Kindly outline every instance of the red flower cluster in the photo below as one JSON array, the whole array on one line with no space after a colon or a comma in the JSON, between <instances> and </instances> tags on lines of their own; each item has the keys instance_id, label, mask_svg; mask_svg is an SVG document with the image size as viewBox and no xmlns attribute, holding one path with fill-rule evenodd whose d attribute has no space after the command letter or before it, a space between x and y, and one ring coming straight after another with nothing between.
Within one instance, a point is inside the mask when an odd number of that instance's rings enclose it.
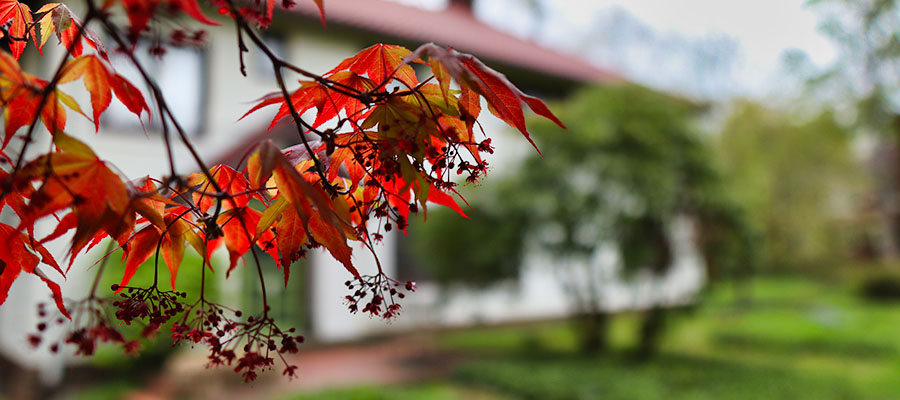
<instances>
[{"instance_id":1,"label":"red flower cluster","mask_svg":"<svg viewBox=\"0 0 900 400\"><path fill-rule=\"evenodd\" d=\"M112 305L117 308L115 315L117 319L129 326L135 319L147 321L147 329L144 336L149 336L162 325L185 309L179 298L186 298L186 293L174 291L160 291L157 287L145 288L112 285L111 289L118 292L123 290L127 293L118 293L122 299L113 301Z\"/></svg>"},{"instance_id":2,"label":"red flower cluster","mask_svg":"<svg viewBox=\"0 0 900 400\"><path fill-rule=\"evenodd\" d=\"M51 353L59 352L60 342L76 347L76 355L90 356L94 354L98 342L121 344L126 354L135 354L140 346L136 340L128 339L116 328L116 324L108 317L105 300L95 297L91 297L68 307L76 316L74 326L65 333L62 338L48 341ZM47 313L45 303L39 303L38 308L38 315L43 320L36 325L37 332L28 336L29 343L36 348L45 342L44 337L48 330L49 321L54 320L59 325L65 324L67 320L59 316L52 316Z\"/></svg>"},{"instance_id":3,"label":"red flower cluster","mask_svg":"<svg viewBox=\"0 0 900 400\"><path fill-rule=\"evenodd\" d=\"M272 369L275 363L275 357L279 358L285 366L284 374L292 377L296 376L297 367L290 364L284 356L297 353L305 337L295 334L294 327L285 332L276 326L273 318L266 316L256 318L252 316L248 317L246 322L233 320L225 315L232 314L238 319L243 314L239 311L226 310L223 306L203 301L195 310L190 310L171 328L173 341L177 344L184 341L207 346L210 351L208 366L232 365L236 359L235 372L241 373L247 382L257 378L257 371Z\"/></svg>"},{"instance_id":4,"label":"red flower cluster","mask_svg":"<svg viewBox=\"0 0 900 400\"><path fill-rule=\"evenodd\" d=\"M396 303L395 299L402 299L406 296L403 291L412 292L416 290L415 282L409 281L403 284L382 274L370 276L362 276L354 281L346 280L345 285L348 289L354 291L349 295L345 296L345 301L351 314L360 311L359 305L363 304L362 312L367 313L371 316L380 316L386 320L392 319L398 315L401 309L400 304ZM364 302L366 298L370 299Z\"/></svg>"}]
</instances>

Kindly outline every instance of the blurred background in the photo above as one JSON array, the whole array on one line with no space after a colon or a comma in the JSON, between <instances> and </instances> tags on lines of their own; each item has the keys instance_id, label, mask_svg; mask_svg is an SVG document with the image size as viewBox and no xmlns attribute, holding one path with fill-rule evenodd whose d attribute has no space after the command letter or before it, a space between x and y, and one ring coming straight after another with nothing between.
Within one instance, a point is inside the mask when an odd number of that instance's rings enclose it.
<instances>
[{"instance_id":1,"label":"blurred background","mask_svg":"<svg viewBox=\"0 0 900 400\"><path fill-rule=\"evenodd\" d=\"M496 148L487 179L462 189L469 218L434 206L404 234L388 235L378 255L393 278L416 281L420 289L401 303L405 311L392 323L349 313L343 301L346 272L323 253L297 263L287 288L271 259L266 267L271 302L281 325L297 327L308 339L296 358L300 377L291 381L272 370L248 385L228 368L208 369L204 350L173 346L166 334L142 341L142 352L131 356L112 346L87 359L27 344L38 322L34 304L46 300L23 279L16 283L0 315L0 399L664 399L900 399L900 45L900 2L893 0L760 0L748 3L705 0L325 0L329 29L322 30L313 1L300 0L295 9L280 14L266 35L267 43L297 64L321 73L373 42L399 43L410 48L431 41L476 55L526 91L544 99L569 129L533 117L528 124L543 157L500 121L488 118L482 124ZM290 126L265 130L272 115L255 115L235 124L251 100L273 89L272 72L250 52L248 79L238 78L233 31L213 28L203 46L172 48L162 60L147 57L208 160L238 161L251 143L271 137L289 146ZM167 168L158 134L111 108L105 131L95 138L88 122L81 129L83 137L132 177ZM220 273L214 291L223 302L245 309L260 307L250 268L227 280ZM118 281L122 267L114 254L101 288ZM183 267L178 290L195 290L197 277ZM67 294L77 298L89 279L67 281ZM152 281L152 268L142 268L135 280ZM364 270L375 265L362 255L355 262Z\"/></svg>"}]
</instances>

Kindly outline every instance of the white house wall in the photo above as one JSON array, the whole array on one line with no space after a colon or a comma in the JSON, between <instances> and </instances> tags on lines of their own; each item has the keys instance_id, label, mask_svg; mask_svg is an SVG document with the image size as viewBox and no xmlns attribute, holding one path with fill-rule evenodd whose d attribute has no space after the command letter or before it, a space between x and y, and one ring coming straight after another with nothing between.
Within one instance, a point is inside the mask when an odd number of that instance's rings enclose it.
<instances>
[{"instance_id":1,"label":"white house wall","mask_svg":"<svg viewBox=\"0 0 900 400\"><path fill-rule=\"evenodd\" d=\"M317 254L312 264L315 269L314 276L313 333L319 341L346 341L393 331L403 331L418 328L450 327L477 324L491 324L564 317L576 311L571 297L561 282L563 275L582 270L579 265L564 265L540 250L531 250L523 259L523 265L517 280L499 284L485 290L476 290L460 287L443 291L433 283L419 281L419 289L401 302L403 310L399 317L390 322L360 314L350 315L341 300L349 292L343 284L350 276L340 264L326 255ZM703 261L694 243L695 228L689 218L680 217L670 226L669 235L673 251L673 264L665 276L639 275L629 282L621 279L616 270L619 261L612 246L602 246L590 262L589 276L575 276L576 281L583 282L590 280L599 284L603 307L610 311L617 311L648 308L656 304L679 305L690 303L705 281ZM393 270L395 256L392 250L397 233L385 237L385 245L379 249L379 255L388 275ZM354 249L361 273L375 271L371 256Z\"/></svg>"}]
</instances>

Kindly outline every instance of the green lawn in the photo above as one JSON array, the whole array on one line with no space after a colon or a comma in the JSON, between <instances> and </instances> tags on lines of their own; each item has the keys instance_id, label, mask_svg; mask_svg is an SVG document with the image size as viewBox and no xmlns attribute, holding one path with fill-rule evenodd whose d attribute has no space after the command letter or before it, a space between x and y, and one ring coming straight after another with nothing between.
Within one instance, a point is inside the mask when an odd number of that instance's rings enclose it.
<instances>
[{"instance_id":1,"label":"green lawn","mask_svg":"<svg viewBox=\"0 0 900 400\"><path fill-rule=\"evenodd\" d=\"M511 400L515 397L478 387L469 387L453 383L423 383L406 386L367 386L345 389L332 389L314 393L289 397L290 400L457 400L461 399L472 400Z\"/></svg>"},{"instance_id":2,"label":"green lawn","mask_svg":"<svg viewBox=\"0 0 900 400\"><path fill-rule=\"evenodd\" d=\"M615 400L668 399L709 400L718 399L900 399L900 305L870 303L857 297L851 284L828 284L792 278L765 278L753 282L751 302L736 302L728 289L711 293L703 305L689 313L681 313L670 319L670 330L659 358L640 364L627 356L637 324L636 315L617 316L612 333L615 350L610 355L589 357L578 354L576 337L567 324L551 323L512 327L475 329L446 333L437 338L437 346L468 354L467 358L445 382L407 386L369 387L312 394L290 399L443 399L448 398L594 399Z\"/></svg>"}]
</instances>

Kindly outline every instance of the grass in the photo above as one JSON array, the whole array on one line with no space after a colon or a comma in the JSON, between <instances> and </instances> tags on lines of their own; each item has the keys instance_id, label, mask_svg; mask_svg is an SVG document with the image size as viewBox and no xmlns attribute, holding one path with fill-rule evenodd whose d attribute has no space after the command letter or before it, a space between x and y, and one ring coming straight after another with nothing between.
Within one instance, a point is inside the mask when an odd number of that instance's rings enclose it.
<instances>
[{"instance_id":1,"label":"grass","mask_svg":"<svg viewBox=\"0 0 900 400\"><path fill-rule=\"evenodd\" d=\"M489 386L528 399L662 399L670 398L700 400L727 399L856 399L854 387L840 381L836 381L827 376L808 376L786 369L731 362L714 358L666 354L650 363L630 363L626 360L568 357L552 359L544 358L513 358L472 362L462 367L456 375L457 379L464 382Z\"/></svg>"},{"instance_id":2,"label":"grass","mask_svg":"<svg viewBox=\"0 0 900 400\"><path fill-rule=\"evenodd\" d=\"M115 381L101 385L97 385L82 389L74 392L71 398L78 400L116 400L125 398L126 394L134 389L135 385L133 382L125 381Z\"/></svg>"},{"instance_id":3,"label":"grass","mask_svg":"<svg viewBox=\"0 0 900 400\"><path fill-rule=\"evenodd\" d=\"M341 389L332 389L314 393L297 395L283 399L286 400L332 400L336 399L347 400L455 400L459 399L482 400L504 400L513 398L476 388L469 388L447 383L424 383L410 386L369 386Z\"/></svg>"},{"instance_id":4,"label":"grass","mask_svg":"<svg viewBox=\"0 0 900 400\"><path fill-rule=\"evenodd\" d=\"M728 291L712 292L703 306L688 315L673 316L660 357L647 363L636 363L626 356L625 349L632 346L638 320L636 314L617 317L612 329L613 355L590 357L578 354L576 336L566 324L546 324L534 326L471 330L444 335L439 342L441 346L477 355L458 369L452 380L460 384L484 386L524 399L738 399L900 399L900 306L866 302L857 296L853 287L791 278L757 279L751 287L751 302L737 302Z\"/></svg>"}]
</instances>

